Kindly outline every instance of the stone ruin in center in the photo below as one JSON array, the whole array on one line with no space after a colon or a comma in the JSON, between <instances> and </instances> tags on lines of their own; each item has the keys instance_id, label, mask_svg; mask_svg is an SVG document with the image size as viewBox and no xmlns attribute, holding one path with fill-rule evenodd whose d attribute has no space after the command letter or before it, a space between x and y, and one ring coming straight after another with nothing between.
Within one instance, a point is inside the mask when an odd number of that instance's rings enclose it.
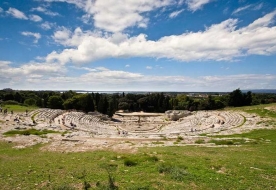
<instances>
[{"instance_id":1,"label":"stone ruin in center","mask_svg":"<svg viewBox=\"0 0 276 190\"><path fill-rule=\"evenodd\" d=\"M181 118L191 115L191 112L186 110L169 110L165 112L166 117L173 121L176 121L180 119Z\"/></svg>"}]
</instances>

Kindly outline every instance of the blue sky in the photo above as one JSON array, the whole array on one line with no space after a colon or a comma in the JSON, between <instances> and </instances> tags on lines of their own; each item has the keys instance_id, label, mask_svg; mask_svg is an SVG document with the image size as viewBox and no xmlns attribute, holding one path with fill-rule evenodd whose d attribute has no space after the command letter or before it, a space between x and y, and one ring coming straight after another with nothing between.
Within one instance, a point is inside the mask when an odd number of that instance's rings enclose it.
<instances>
[{"instance_id":1,"label":"blue sky","mask_svg":"<svg viewBox=\"0 0 276 190\"><path fill-rule=\"evenodd\" d=\"M276 0L263 1L257 0L130 0L21 0L7 1L3 0L0 4L0 89L5 88L37 90L72 90L115 91L231 91L238 88L243 90L250 89L275 89L276 83Z\"/></svg>"}]
</instances>

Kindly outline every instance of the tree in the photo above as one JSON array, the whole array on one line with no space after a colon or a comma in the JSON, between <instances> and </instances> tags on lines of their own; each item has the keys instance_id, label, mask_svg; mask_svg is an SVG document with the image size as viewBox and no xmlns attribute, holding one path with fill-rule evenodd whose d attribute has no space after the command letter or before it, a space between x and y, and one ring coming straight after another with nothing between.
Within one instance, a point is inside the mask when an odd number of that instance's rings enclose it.
<instances>
[{"instance_id":1,"label":"tree","mask_svg":"<svg viewBox=\"0 0 276 190\"><path fill-rule=\"evenodd\" d=\"M237 107L240 106L251 105L252 103L252 95L251 91L249 91L245 94L242 93L240 89L238 89L234 90L234 91L230 93L229 98L228 105L231 106Z\"/></svg>"},{"instance_id":2,"label":"tree","mask_svg":"<svg viewBox=\"0 0 276 190\"><path fill-rule=\"evenodd\" d=\"M36 100L32 98L29 98L25 100L24 103L25 105L32 106L36 105Z\"/></svg>"},{"instance_id":3,"label":"tree","mask_svg":"<svg viewBox=\"0 0 276 190\"><path fill-rule=\"evenodd\" d=\"M143 110L146 110L148 106L148 97L147 96L139 99L138 99L137 103L139 104L139 108Z\"/></svg>"},{"instance_id":4,"label":"tree","mask_svg":"<svg viewBox=\"0 0 276 190\"><path fill-rule=\"evenodd\" d=\"M106 114L108 109L108 102L106 96L101 96L101 97L98 104L97 111L99 111L101 113Z\"/></svg>"},{"instance_id":5,"label":"tree","mask_svg":"<svg viewBox=\"0 0 276 190\"><path fill-rule=\"evenodd\" d=\"M244 104L243 99L244 101L243 95L240 89L238 89L234 90L234 91L230 93L229 98L229 100L228 105L231 106L237 107L239 106L243 106Z\"/></svg>"},{"instance_id":6,"label":"tree","mask_svg":"<svg viewBox=\"0 0 276 190\"><path fill-rule=\"evenodd\" d=\"M128 110L129 108L129 104L126 102L120 102L118 106L118 109L121 110Z\"/></svg>"},{"instance_id":7,"label":"tree","mask_svg":"<svg viewBox=\"0 0 276 190\"><path fill-rule=\"evenodd\" d=\"M73 97L73 96L77 95L77 93L71 90L68 91L64 92L63 92L61 96L63 99L64 100L66 100Z\"/></svg>"},{"instance_id":8,"label":"tree","mask_svg":"<svg viewBox=\"0 0 276 190\"><path fill-rule=\"evenodd\" d=\"M251 106L252 100L252 95L251 91L248 91L246 94L244 99L245 105L249 106L250 104Z\"/></svg>"},{"instance_id":9,"label":"tree","mask_svg":"<svg viewBox=\"0 0 276 190\"><path fill-rule=\"evenodd\" d=\"M87 94L86 99L87 103L85 109L86 112L94 112L95 110L94 106L94 102L91 94Z\"/></svg>"},{"instance_id":10,"label":"tree","mask_svg":"<svg viewBox=\"0 0 276 190\"><path fill-rule=\"evenodd\" d=\"M68 110L69 109L74 109L74 108L76 104L76 99L74 98L70 98L66 100L65 100L63 104L64 109Z\"/></svg>"},{"instance_id":11,"label":"tree","mask_svg":"<svg viewBox=\"0 0 276 190\"><path fill-rule=\"evenodd\" d=\"M56 109L63 109L63 98L62 100L61 96L55 95L53 95L49 97L47 104L48 104L49 108Z\"/></svg>"},{"instance_id":12,"label":"tree","mask_svg":"<svg viewBox=\"0 0 276 190\"><path fill-rule=\"evenodd\" d=\"M207 103L208 105L207 110L211 110L215 109L215 101L210 94L208 97Z\"/></svg>"},{"instance_id":13,"label":"tree","mask_svg":"<svg viewBox=\"0 0 276 190\"><path fill-rule=\"evenodd\" d=\"M40 107L44 107L44 100L41 98L37 98L36 102L36 106Z\"/></svg>"},{"instance_id":14,"label":"tree","mask_svg":"<svg viewBox=\"0 0 276 190\"><path fill-rule=\"evenodd\" d=\"M4 94L4 101L10 100L14 100L14 95L10 92L11 93Z\"/></svg>"},{"instance_id":15,"label":"tree","mask_svg":"<svg viewBox=\"0 0 276 190\"><path fill-rule=\"evenodd\" d=\"M14 95L14 100L20 103L22 103L23 99L20 93L18 92L17 91Z\"/></svg>"},{"instance_id":16,"label":"tree","mask_svg":"<svg viewBox=\"0 0 276 190\"><path fill-rule=\"evenodd\" d=\"M225 107L224 103L223 102L219 100L215 100L215 109L221 109Z\"/></svg>"}]
</instances>

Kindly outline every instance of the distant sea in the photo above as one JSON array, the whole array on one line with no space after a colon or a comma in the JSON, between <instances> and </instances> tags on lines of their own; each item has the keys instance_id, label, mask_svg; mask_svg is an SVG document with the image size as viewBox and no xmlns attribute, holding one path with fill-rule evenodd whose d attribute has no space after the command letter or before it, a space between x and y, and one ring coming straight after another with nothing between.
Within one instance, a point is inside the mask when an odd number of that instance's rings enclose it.
<instances>
[{"instance_id":1,"label":"distant sea","mask_svg":"<svg viewBox=\"0 0 276 190\"><path fill-rule=\"evenodd\" d=\"M81 90L71 90L78 93L92 93L109 94L123 94L121 93L130 94L141 94L158 93L162 93L160 92L171 94L177 94L181 93L186 94L217 94L215 93L222 94L226 94L231 92L195 92L182 91L184 92L176 91L99 91ZM253 89L243 90L244 89L240 90L244 93L250 91L253 93L276 93L276 89ZM62 92L66 92L69 90L56 90L54 91Z\"/></svg>"}]
</instances>

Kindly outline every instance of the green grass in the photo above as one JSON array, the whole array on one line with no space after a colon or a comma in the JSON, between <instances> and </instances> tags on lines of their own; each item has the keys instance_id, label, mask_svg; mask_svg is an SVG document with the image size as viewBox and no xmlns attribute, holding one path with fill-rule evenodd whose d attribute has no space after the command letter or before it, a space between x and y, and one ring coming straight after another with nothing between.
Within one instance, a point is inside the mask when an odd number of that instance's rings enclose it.
<instances>
[{"instance_id":1,"label":"green grass","mask_svg":"<svg viewBox=\"0 0 276 190\"><path fill-rule=\"evenodd\" d=\"M213 136L211 137L222 138L247 138L257 140L268 140L276 143L276 130L272 129L257 129L259 130L254 130L250 132L241 134L225 135L219 135Z\"/></svg>"},{"instance_id":2,"label":"green grass","mask_svg":"<svg viewBox=\"0 0 276 190\"><path fill-rule=\"evenodd\" d=\"M30 111L37 109L37 107L30 106L14 105L4 105L2 108L4 109L2 110L7 109L8 109L9 113L12 109L13 111L14 112L25 112L27 109L30 113Z\"/></svg>"},{"instance_id":3,"label":"green grass","mask_svg":"<svg viewBox=\"0 0 276 190\"><path fill-rule=\"evenodd\" d=\"M213 139L207 142L209 143L213 143L217 145L237 145L244 144L247 142L243 139L223 139L221 140Z\"/></svg>"},{"instance_id":4,"label":"green grass","mask_svg":"<svg viewBox=\"0 0 276 190\"><path fill-rule=\"evenodd\" d=\"M245 110L246 112L251 114L253 113L257 114L262 117L265 117L276 118L276 112L274 111L269 110L264 108L259 108L255 109L251 109Z\"/></svg>"},{"instance_id":5,"label":"green grass","mask_svg":"<svg viewBox=\"0 0 276 190\"><path fill-rule=\"evenodd\" d=\"M203 139L199 139L194 142L197 144L204 144L205 142L205 140Z\"/></svg>"},{"instance_id":6,"label":"green grass","mask_svg":"<svg viewBox=\"0 0 276 190\"><path fill-rule=\"evenodd\" d=\"M43 145L37 145L29 148L21 149L13 149L11 143L0 142L0 180L1 188L6 189L15 189L20 186L23 189L82 189L91 186L91 189L108 189L112 184L121 189L229 189L272 189L276 187L276 172L275 168L276 164L276 130L258 130L240 135L233 135L230 137L243 137L255 139L263 139L257 144L246 144L241 146L219 147L210 148L193 146L181 147L166 147L142 148L136 154L118 153L110 151L101 151L77 153L64 153L41 151L39 148Z\"/></svg>"},{"instance_id":7,"label":"green grass","mask_svg":"<svg viewBox=\"0 0 276 190\"><path fill-rule=\"evenodd\" d=\"M36 145L28 148L20 149L16 149L12 148L15 144L0 141L0 179L1 189L78 189L151 189L161 190L172 189L194 189L198 190L221 189L260 189L276 189L276 129L261 129L252 131L248 133L223 136L212 136L214 143L221 144L231 144L231 146L225 147L178 146L164 147L150 147L140 148L138 152L134 153L107 151L101 151L74 153L68 153L44 151L40 150L43 145ZM158 144L164 143L161 141L152 142ZM266 118L273 115L267 114ZM235 146L235 144L241 144L241 146ZM253 110L258 107L252 107Z\"/></svg>"},{"instance_id":8,"label":"green grass","mask_svg":"<svg viewBox=\"0 0 276 190\"><path fill-rule=\"evenodd\" d=\"M160 141L154 141L151 143L157 145L160 144L164 144L164 142Z\"/></svg>"},{"instance_id":9,"label":"green grass","mask_svg":"<svg viewBox=\"0 0 276 190\"><path fill-rule=\"evenodd\" d=\"M4 133L2 133L6 136L24 135L36 135L41 136L45 135L49 133L58 133L57 131L49 130L43 129L45 130L30 129L26 129L28 130L14 130L8 131Z\"/></svg>"},{"instance_id":10,"label":"green grass","mask_svg":"<svg viewBox=\"0 0 276 190\"><path fill-rule=\"evenodd\" d=\"M276 112L274 111L273 111L266 109L267 107L276 106L275 102L274 104L264 104L252 106L239 107L235 108L227 108L226 110L243 111L244 111L251 114L256 114L262 117L275 118L276 118Z\"/></svg>"},{"instance_id":11,"label":"green grass","mask_svg":"<svg viewBox=\"0 0 276 190\"><path fill-rule=\"evenodd\" d=\"M34 124L35 122L35 118L34 120L35 116L39 113L36 113L32 115L31 118L33 122Z\"/></svg>"},{"instance_id":12,"label":"green grass","mask_svg":"<svg viewBox=\"0 0 276 190\"><path fill-rule=\"evenodd\" d=\"M239 125L236 127L234 128L236 128L240 127L244 125L246 121L246 117L242 115L241 115L243 118L243 122Z\"/></svg>"}]
</instances>

